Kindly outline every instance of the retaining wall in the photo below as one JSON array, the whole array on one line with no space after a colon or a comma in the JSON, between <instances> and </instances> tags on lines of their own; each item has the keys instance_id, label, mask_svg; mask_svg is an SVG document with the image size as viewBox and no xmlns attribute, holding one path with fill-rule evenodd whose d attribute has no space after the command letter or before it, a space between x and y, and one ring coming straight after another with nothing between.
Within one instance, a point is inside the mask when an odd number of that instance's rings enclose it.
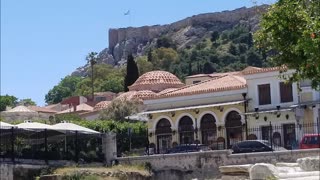
<instances>
[{"instance_id":1,"label":"retaining wall","mask_svg":"<svg viewBox=\"0 0 320 180\"><path fill-rule=\"evenodd\" d=\"M202 179L210 177L215 177L220 176L219 170L219 166L230 165L247 164L260 163L291 162L295 162L299 158L311 156L320 156L320 149L311 149L309 150L297 150L287 151L267 152L255 153L235 154L231 154L229 150L212 151L202 152L196 152L180 154L166 154L156 155L137 157L131 157L117 158L120 164L141 164L150 163L151 167L155 172L159 172L176 170L184 172L189 177L183 177L187 179L192 178L197 178Z\"/></svg>"}]
</instances>

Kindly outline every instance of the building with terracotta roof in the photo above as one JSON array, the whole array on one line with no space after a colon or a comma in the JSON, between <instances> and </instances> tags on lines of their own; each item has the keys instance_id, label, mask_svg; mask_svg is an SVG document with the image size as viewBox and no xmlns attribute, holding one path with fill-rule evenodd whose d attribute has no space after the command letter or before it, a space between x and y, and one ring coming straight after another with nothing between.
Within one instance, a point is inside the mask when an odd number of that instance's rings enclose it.
<instances>
[{"instance_id":1,"label":"building with terracotta roof","mask_svg":"<svg viewBox=\"0 0 320 180\"><path fill-rule=\"evenodd\" d=\"M138 115L146 115L148 119L149 144L160 153L173 146L180 144L200 143L209 145L214 149L222 149L231 147L236 141L247 139L262 139L266 138L265 134L269 132L267 127L271 123L283 127L284 131L274 130L273 135L276 140L285 146L294 139L299 139L300 132L296 132L288 129L293 126L299 126L299 123L315 123L319 116L320 96L318 92L310 88L310 84L306 83L301 92L297 91L298 87L297 83L290 84L279 78L280 71L286 70L282 75L289 76L294 71L279 67L264 68L252 67L248 67L241 71L225 73L217 73L206 75L203 74L190 76L186 78L187 85L182 85L176 80L166 81L176 85L172 87L164 86L155 78L149 77L143 77L128 89L136 91L150 89L157 94L142 97L146 109ZM306 105L303 111L304 116L297 115L297 103L301 108L302 104ZM247 130L251 127L258 127L262 131L252 132ZM175 79L170 74L171 79ZM166 88L159 88L162 86Z\"/></svg>"},{"instance_id":2,"label":"building with terracotta roof","mask_svg":"<svg viewBox=\"0 0 320 180\"><path fill-rule=\"evenodd\" d=\"M43 107L33 106L24 106L20 105L20 106L15 107L12 109L5 111L1 112L1 118L7 120L7 121L20 120L36 120L41 119L48 120L55 117L54 116L54 115L57 111L47 108Z\"/></svg>"}]
</instances>

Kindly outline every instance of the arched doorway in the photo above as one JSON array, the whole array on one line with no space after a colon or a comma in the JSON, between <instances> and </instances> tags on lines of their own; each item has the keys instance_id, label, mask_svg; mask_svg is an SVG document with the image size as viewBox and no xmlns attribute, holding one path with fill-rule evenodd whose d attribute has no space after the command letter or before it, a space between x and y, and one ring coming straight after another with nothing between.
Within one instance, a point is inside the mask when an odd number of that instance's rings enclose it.
<instances>
[{"instance_id":1,"label":"arched doorway","mask_svg":"<svg viewBox=\"0 0 320 180\"><path fill-rule=\"evenodd\" d=\"M171 146L172 137L172 133L171 124L168 119L163 118L161 119L160 119L156 126L156 130L155 132L157 140L157 153L165 153Z\"/></svg>"},{"instance_id":2,"label":"arched doorway","mask_svg":"<svg viewBox=\"0 0 320 180\"><path fill-rule=\"evenodd\" d=\"M281 136L279 132L274 132L273 135L273 143L278 146L281 146Z\"/></svg>"},{"instance_id":3,"label":"arched doorway","mask_svg":"<svg viewBox=\"0 0 320 180\"><path fill-rule=\"evenodd\" d=\"M201 119L200 127L201 131L202 139L202 144L205 144L211 147L214 145L214 141L216 140L216 129L217 131L216 124L216 120L213 115L209 114L205 114Z\"/></svg>"},{"instance_id":4,"label":"arched doorway","mask_svg":"<svg viewBox=\"0 0 320 180\"><path fill-rule=\"evenodd\" d=\"M227 148L231 148L232 145L237 142L242 140L242 125L241 118L240 114L236 111L233 111L229 112L226 118L225 124L227 140Z\"/></svg>"},{"instance_id":5,"label":"arched doorway","mask_svg":"<svg viewBox=\"0 0 320 180\"><path fill-rule=\"evenodd\" d=\"M192 144L194 141L194 133L193 122L191 118L187 116L185 116L180 119L178 127L180 139L180 144Z\"/></svg>"}]
</instances>

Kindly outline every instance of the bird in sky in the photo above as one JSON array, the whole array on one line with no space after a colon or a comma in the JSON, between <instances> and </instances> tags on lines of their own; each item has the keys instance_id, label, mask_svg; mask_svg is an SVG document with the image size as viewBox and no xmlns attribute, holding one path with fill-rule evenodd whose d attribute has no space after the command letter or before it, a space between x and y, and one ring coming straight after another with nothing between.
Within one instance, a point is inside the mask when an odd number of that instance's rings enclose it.
<instances>
[{"instance_id":1,"label":"bird in sky","mask_svg":"<svg viewBox=\"0 0 320 180\"><path fill-rule=\"evenodd\" d=\"M123 14L125 15L129 15L130 14L130 10L128 10L128 11Z\"/></svg>"}]
</instances>

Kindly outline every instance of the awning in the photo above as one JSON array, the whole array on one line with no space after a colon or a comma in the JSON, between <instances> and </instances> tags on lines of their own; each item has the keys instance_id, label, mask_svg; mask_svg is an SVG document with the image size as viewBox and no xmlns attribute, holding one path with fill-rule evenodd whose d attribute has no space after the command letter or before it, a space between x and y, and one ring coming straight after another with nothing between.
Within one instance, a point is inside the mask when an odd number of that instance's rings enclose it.
<instances>
[{"instance_id":1,"label":"awning","mask_svg":"<svg viewBox=\"0 0 320 180\"><path fill-rule=\"evenodd\" d=\"M241 101L236 101L220 103L212 104L202 105L192 106L177 108L167 109L151 111L147 111L139 113L140 115L147 114L160 113L165 112L169 112L185 110L196 109L206 108L213 107L224 106L238 104L245 102L245 100L239 100Z\"/></svg>"}]
</instances>

